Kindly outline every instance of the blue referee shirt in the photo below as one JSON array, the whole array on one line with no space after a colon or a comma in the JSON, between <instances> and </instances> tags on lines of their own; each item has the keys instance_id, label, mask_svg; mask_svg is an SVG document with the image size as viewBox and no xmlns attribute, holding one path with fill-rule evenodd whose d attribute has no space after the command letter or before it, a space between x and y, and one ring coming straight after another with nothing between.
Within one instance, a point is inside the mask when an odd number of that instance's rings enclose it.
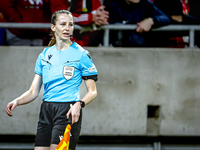
<instances>
[{"instance_id":1,"label":"blue referee shirt","mask_svg":"<svg viewBox=\"0 0 200 150\"><path fill-rule=\"evenodd\" d=\"M49 47L45 48L41 54L39 56L36 62L35 71L35 73L41 76L42 76L43 80L44 90L43 100L45 101L52 102L72 102L79 101L80 99L79 91L79 87L82 81L82 77L84 79L92 79L97 80L97 70L88 51L84 49L79 45L75 42L67 49L62 51L61 50L57 50L56 45Z\"/></svg>"}]
</instances>

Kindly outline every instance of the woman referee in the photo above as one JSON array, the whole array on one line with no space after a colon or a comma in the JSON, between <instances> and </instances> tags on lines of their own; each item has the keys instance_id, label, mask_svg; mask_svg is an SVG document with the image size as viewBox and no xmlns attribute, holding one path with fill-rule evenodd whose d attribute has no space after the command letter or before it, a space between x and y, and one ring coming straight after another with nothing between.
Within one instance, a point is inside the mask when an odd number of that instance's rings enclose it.
<instances>
[{"instance_id":1,"label":"woman referee","mask_svg":"<svg viewBox=\"0 0 200 150\"><path fill-rule=\"evenodd\" d=\"M40 91L42 83L44 87L43 101L41 106L40 113L37 130L35 145L35 150L55 150L57 146L60 141L60 137L63 135L67 124L72 124L71 134L70 141L69 149L75 150L77 140L79 136L81 127L82 113L82 108L88 104L96 98L97 94L96 84L95 81L97 81L97 72L96 68L88 51L84 49L76 43L71 41L70 38L73 33L74 28L73 23L73 16L69 11L65 10L60 10L55 12L52 16L51 21L51 30L53 31L54 35L53 39L49 42L49 47L45 48L39 56L36 62L35 72L35 76L31 85L30 89L23 94L6 105L6 113L10 116L12 116L11 110L12 112L17 106L21 105L26 104L36 99ZM88 92L82 99L80 99L79 92L79 87L84 78Z\"/></svg>"}]
</instances>

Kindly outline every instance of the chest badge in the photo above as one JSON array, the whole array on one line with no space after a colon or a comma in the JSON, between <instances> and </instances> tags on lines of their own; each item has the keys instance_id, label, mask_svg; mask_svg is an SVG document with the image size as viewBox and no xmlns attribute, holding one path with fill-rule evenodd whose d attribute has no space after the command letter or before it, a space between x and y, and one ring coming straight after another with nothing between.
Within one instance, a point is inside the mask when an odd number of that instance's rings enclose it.
<instances>
[{"instance_id":1,"label":"chest badge","mask_svg":"<svg viewBox=\"0 0 200 150\"><path fill-rule=\"evenodd\" d=\"M64 66L63 69L63 76L68 80L69 80L73 77L75 68L73 67L68 66Z\"/></svg>"}]
</instances>

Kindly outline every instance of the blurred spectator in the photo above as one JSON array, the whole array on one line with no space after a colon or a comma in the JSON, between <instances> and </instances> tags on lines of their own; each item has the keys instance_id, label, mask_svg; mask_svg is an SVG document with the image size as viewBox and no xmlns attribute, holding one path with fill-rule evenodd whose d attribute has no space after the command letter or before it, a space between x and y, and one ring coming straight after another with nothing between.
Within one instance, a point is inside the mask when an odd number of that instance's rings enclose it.
<instances>
[{"instance_id":1,"label":"blurred spectator","mask_svg":"<svg viewBox=\"0 0 200 150\"><path fill-rule=\"evenodd\" d=\"M171 24L200 24L200 1L198 0L162 0L154 0L154 4L160 9L168 16L169 16L170 20L171 20Z\"/></svg>"},{"instance_id":2,"label":"blurred spectator","mask_svg":"<svg viewBox=\"0 0 200 150\"><path fill-rule=\"evenodd\" d=\"M104 4L109 12L109 23L112 24L135 24L137 25L137 29L133 31L123 31L121 32L113 31L111 29L110 40L113 46L132 47L154 46L156 46L156 41L157 41L149 31L153 28L162 26L167 25L171 22L170 21L168 17L161 11L151 2L147 0L112 0L108 1Z\"/></svg>"},{"instance_id":3,"label":"blurred spectator","mask_svg":"<svg viewBox=\"0 0 200 150\"><path fill-rule=\"evenodd\" d=\"M50 7L53 14L55 11L65 9L70 11L74 17L74 23L83 27L83 30L75 30L73 34L73 39L71 40L74 40L82 46L98 46L103 40L103 31L101 31L97 30L97 27L107 24L108 14L108 12L104 10L105 6L101 6L101 1L99 0L50 0Z\"/></svg>"},{"instance_id":4,"label":"blurred spectator","mask_svg":"<svg viewBox=\"0 0 200 150\"><path fill-rule=\"evenodd\" d=\"M0 28L0 45L5 45L5 29L4 28ZM0 23L3 22L5 22L4 16L3 15L0 9ZM0 4L1 6L1 2L0 0Z\"/></svg>"},{"instance_id":5,"label":"blurred spectator","mask_svg":"<svg viewBox=\"0 0 200 150\"><path fill-rule=\"evenodd\" d=\"M199 25L200 23L200 1L198 0L158 0L154 0L154 4L160 9L170 18L171 22L171 24L175 24L194 25ZM168 32L168 38L166 39L167 45L167 46L174 47L178 47L180 48L188 46L189 42L188 43L189 37L185 35L188 35L188 32L180 32L178 33ZM199 45L199 34L200 36L199 32L196 32L195 38L196 40L196 45ZM178 37L175 36L179 35L178 36Z\"/></svg>"},{"instance_id":6,"label":"blurred spectator","mask_svg":"<svg viewBox=\"0 0 200 150\"><path fill-rule=\"evenodd\" d=\"M3 14L5 19L7 22L20 23L50 23L50 8L48 0L1 0L1 3L0 8ZM45 45L44 42L45 39L48 35L49 30L47 29L6 29L6 41L8 45L17 45L36 46L40 46Z\"/></svg>"}]
</instances>

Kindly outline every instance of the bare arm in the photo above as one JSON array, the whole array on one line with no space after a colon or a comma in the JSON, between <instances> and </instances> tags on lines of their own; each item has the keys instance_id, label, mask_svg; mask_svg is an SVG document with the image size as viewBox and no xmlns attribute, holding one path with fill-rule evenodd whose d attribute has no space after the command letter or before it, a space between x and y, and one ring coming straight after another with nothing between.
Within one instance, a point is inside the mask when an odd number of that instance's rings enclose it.
<instances>
[{"instance_id":1,"label":"bare arm","mask_svg":"<svg viewBox=\"0 0 200 150\"><path fill-rule=\"evenodd\" d=\"M97 93L96 84L94 80L90 79L89 79L85 81L88 92L84 97L82 100L83 101L84 101L87 106L90 102L91 102L97 97ZM78 102L79 104L81 103L79 102Z\"/></svg>"},{"instance_id":2,"label":"bare arm","mask_svg":"<svg viewBox=\"0 0 200 150\"><path fill-rule=\"evenodd\" d=\"M86 105L93 101L96 98L97 94L96 84L94 80L90 79L89 79L85 81L88 92L83 98L82 101L84 101ZM71 113L72 119L72 124L77 122L79 120L80 112L81 109L80 102L76 102L71 108L66 115L67 115L67 117L68 119Z\"/></svg>"},{"instance_id":3,"label":"bare arm","mask_svg":"<svg viewBox=\"0 0 200 150\"><path fill-rule=\"evenodd\" d=\"M6 113L10 116L12 116L11 110L12 112L17 106L22 105L29 103L37 98L41 88L42 82L42 77L40 75L36 74L35 75L35 76L31 85L30 89L23 94L19 97L15 99L9 103L7 104L6 109Z\"/></svg>"}]
</instances>

